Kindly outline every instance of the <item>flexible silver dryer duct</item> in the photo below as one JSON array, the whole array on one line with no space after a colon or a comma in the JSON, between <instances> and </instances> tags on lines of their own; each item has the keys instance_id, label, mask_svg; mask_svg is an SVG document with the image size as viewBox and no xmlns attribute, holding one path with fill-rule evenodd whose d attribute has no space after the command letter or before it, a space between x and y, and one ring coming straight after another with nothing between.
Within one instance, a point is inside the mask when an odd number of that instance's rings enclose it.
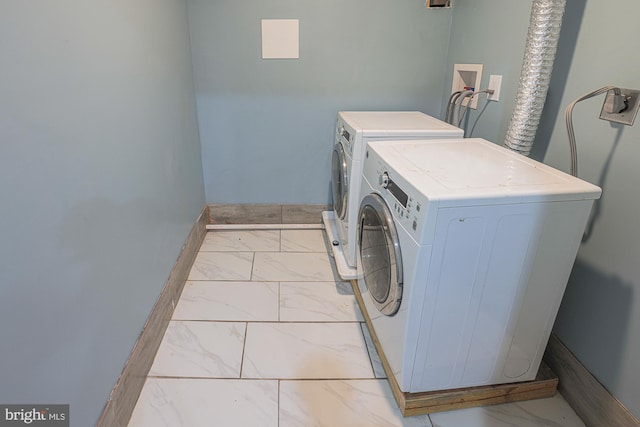
<instances>
[{"instance_id":1,"label":"flexible silver dryer duct","mask_svg":"<svg viewBox=\"0 0 640 427\"><path fill-rule=\"evenodd\" d=\"M542 112L548 90L564 12L567 0L533 0L530 22L527 37L516 102L506 136L504 145L526 156L530 154Z\"/></svg>"}]
</instances>

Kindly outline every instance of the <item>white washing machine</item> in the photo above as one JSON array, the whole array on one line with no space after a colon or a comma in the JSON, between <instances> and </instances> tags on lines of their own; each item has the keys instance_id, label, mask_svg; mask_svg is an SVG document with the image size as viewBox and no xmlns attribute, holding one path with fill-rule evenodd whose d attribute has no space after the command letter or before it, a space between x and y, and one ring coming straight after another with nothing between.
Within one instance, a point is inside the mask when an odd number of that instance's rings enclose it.
<instances>
[{"instance_id":1,"label":"white washing machine","mask_svg":"<svg viewBox=\"0 0 640 427\"><path fill-rule=\"evenodd\" d=\"M404 111L402 112L340 112L337 120L335 142L332 160L332 188L335 222L337 230L337 242L340 250L334 252L341 276L345 279L355 278L356 247L355 242L356 223L358 211L362 162L367 142L388 139L400 140L415 139L463 138L463 130L420 112L416 111ZM346 270L339 267L344 264L348 266Z\"/></svg>"},{"instance_id":2,"label":"white washing machine","mask_svg":"<svg viewBox=\"0 0 640 427\"><path fill-rule=\"evenodd\" d=\"M425 142L415 141L369 142L364 161L357 230L358 284L366 310L394 376L402 392L417 392L533 380L536 375L593 203L601 194L600 188L479 138Z\"/></svg>"}]
</instances>

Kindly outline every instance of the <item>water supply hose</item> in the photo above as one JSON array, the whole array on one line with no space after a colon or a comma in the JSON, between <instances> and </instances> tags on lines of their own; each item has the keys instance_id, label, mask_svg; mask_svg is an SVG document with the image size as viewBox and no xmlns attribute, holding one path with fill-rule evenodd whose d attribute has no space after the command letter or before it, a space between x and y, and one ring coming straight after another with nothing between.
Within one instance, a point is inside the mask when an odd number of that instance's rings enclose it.
<instances>
[{"instance_id":1,"label":"water supply hose","mask_svg":"<svg viewBox=\"0 0 640 427\"><path fill-rule=\"evenodd\" d=\"M451 124L451 118L453 105L462 92L463 91L457 91L452 93L449 99L446 110L444 121L447 123Z\"/></svg>"},{"instance_id":2,"label":"water supply hose","mask_svg":"<svg viewBox=\"0 0 640 427\"><path fill-rule=\"evenodd\" d=\"M459 126L460 118L460 110L461 106L465 99L469 97L469 98L473 96L474 90L466 90L461 93L455 101L452 111L452 119L450 123L455 126ZM468 101L471 102L471 99Z\"/></svg>"}]
</instances>

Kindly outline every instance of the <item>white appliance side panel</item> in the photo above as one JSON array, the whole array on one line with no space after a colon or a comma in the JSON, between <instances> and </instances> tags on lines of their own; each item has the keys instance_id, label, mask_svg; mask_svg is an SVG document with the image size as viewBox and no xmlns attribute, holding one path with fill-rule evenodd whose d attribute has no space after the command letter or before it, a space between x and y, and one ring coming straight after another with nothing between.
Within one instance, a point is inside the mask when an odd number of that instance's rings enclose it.
<instances>
[{"instance_id":1,"label":"white appliance side panel","mask_svg":"<svg viewBox=\"0 0 640 427\"><path fill-rule=\"evenodd\" d=\"M414 392L530 380L535 378L572 268L593 201L592 200L440 209L438 218L418 343L410 391ZM483 233L477 231L482 225Z\"/></svg>"},{"instance_id":2,"label":"white appliance side panel","mask_svg":"<svg viewBox=\"0 0 640 427\"><path fill-rule=\"evenodd\" d=\"M400 388L403 392L410 392L414 364L417 353L417 348L421 333L419 321L423 312L423 302L425 298L427 276L431 256L432 246L409 247L403 244L403 259L407 261L403 264L405 277L403 296L403 305L401 309L407 309L403 348L402 368L396 378ZM400 233L406 234L406 229ZM413 242L412 238L406 240Z\"/></svg>"},{"instance_id":3,"label":"white appliance side panel","mask_svg":"<svg viewBox=\"0 0 640 427\"><path fill-rule=\"evenodd\" d=\"M516 204L439 209L423 314L420 323L421 330L410 391L416 392L496 383L496 363L500 374L524 294L540 229L545 219L539 204Z\"/></svg>"},{"instance_id":4,"label":"white appliance side panel","mask_svg":"<svg viewBox=\"0 0 640 427\"><path fill-rule=\"evenodd\" d=\"M420 323L420 334L410 392L451 388L457 365L466 359L464 352L466 347L464 330L469 321L469 316L474 317L478 307L481 292L475 292L476 278L483 268L480 264L487 226L487 219L475 208L439 210L438 216L422 316Z\"/></svg>"},{"instance_id":5,"label":"white appliance side panel","mask_svg":"<svg viewBox=\"0 0 640 427\"><path fill-rule=\"evenodd\" d=\"M456 383L462 386L496 383L495 366L503 362L507 349L505 343L511 335L515 326L510 320L520 309L531 265L531 253L535 252L542 218L535 211L527 210L527 205L509 206L509 211L524 211L509 213L505 212L503 216L499 216L492 230L493 239L484 252L488 255L486 262L487 273L481 286L482 295L477 316L466 332L471 335L467 356L464 366L460 366Z\"/></svg>"},{"instance_id":6,"label":"white appliance side panel","mask_svg":"<svg viewBox=\"0 0 640 427\"><path fill-rule=\"evenodd\" d=\"M504 366L504 382L532 380L536 375L564 293L593 204L592 200L558 203L548 203L545 209L546 214L538 248L536 252L523 301L523 305L516 320L517 324Z\"/></svg>"}]
</instances>

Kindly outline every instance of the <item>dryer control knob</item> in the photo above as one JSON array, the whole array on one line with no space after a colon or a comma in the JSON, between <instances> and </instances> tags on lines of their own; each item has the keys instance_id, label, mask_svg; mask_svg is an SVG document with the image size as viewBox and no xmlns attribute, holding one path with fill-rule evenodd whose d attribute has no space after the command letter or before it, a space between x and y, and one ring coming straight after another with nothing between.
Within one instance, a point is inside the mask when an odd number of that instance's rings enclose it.
<instances>
[{"instance_id":1,"label":"dryer control knob","mask_svg":"<svg viewBox=\"0 0 640 427\"><path fill-rule=\"evenodd\" d=\"M387 188L389 184L390 180L388 173L386 171L382 173L379 178L379 183L383 188Z\"/></svg>"}]
</instances>

